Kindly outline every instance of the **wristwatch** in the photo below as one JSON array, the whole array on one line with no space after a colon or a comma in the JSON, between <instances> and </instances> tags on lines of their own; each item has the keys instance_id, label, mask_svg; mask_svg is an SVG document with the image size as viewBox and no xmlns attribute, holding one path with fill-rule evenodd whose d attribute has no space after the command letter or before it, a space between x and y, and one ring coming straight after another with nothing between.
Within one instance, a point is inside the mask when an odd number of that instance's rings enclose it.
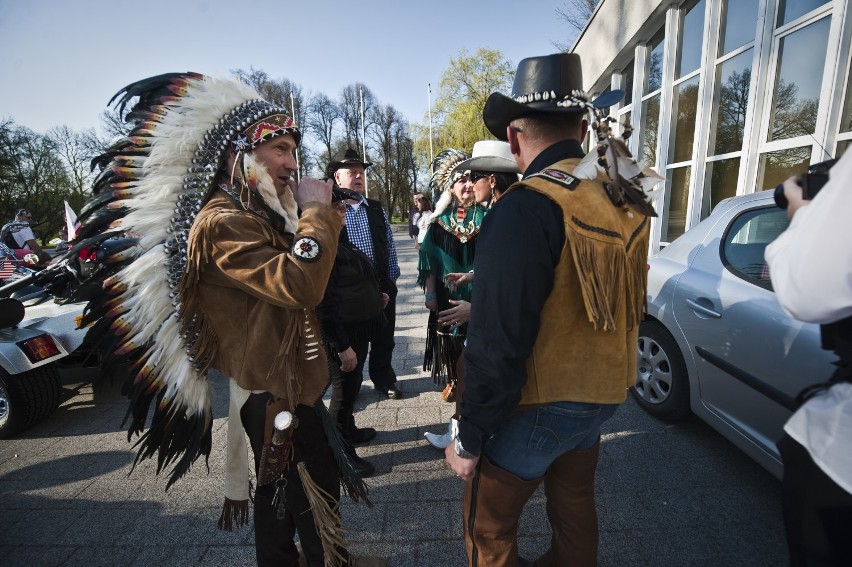
<instances>
[{"instance_id":1,"label":"wristwatch","mask_svg":"<svg viewBox=\"0 0 852 567\"><path fill-rule=\"evenodd\" d=\"M472 459L477 458L477 456L465 450L459 438L457 436L454 443L454 450L456 455L464 459Z\"/></svg>"}]
</instances>

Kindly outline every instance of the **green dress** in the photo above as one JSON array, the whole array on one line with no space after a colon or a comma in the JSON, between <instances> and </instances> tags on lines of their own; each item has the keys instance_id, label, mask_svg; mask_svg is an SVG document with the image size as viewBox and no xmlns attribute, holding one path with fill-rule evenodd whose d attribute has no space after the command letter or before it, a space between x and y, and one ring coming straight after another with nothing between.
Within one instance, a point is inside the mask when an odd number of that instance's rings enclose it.
<instances>
[{"instance_id":1,"label":"green dress","mask_svg":"<svg viewBox=\"0 0 852 567\"><path fill-rule=\"evenodd\" d=\"M444 279L447 274L468 272L473 268L476 245L482 221L488 209L482 205L474 205L466 208L460 207L449 208L439 215L432 218L420 248L418 268L418 284L424 289L427 277L434 274L436 278L436 296L439 310L430 312L423 369L430 370L436 384L443 385L456 382L456 364L463 347L467 324L454 329L437 323L437 313L451 307L449 299L471 301L471 285L462 285L451 291Z\"/></svg>"}]
</instances>

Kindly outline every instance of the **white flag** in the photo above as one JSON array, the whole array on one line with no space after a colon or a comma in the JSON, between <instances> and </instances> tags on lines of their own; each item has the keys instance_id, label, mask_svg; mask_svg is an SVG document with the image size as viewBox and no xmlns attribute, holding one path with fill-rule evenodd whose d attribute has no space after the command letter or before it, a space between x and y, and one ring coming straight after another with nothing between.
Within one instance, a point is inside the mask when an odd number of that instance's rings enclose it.
<instances>
[{"instance_id":1,"label":"white flag","mask_svg":"<svg viewBox=\"0 0 852 567\"><path fill-rule=\"evenodd\" d=\"M68 235L67 237L67 241L72 241L76 236L76 231L80 225L77 221L77 216L72 209L67 201L64 202L66 225Z\"/></svg>"}]
</instances>

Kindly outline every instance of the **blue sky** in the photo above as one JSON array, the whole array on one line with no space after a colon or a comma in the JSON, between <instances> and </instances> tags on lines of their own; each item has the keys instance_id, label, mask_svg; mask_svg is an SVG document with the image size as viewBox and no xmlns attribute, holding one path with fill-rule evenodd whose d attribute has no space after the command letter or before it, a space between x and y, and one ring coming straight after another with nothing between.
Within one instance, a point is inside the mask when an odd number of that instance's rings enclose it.
<instances>
[{"instance_id":1,"label":"blue sky","mask_svg":"<svg viewBox=\"0 0 852 567\"><path fill-rule=\"evenodd\" d=\"M553 41L566 43L573 30L556 16L555 9L564 5L564 0L458 0L454 1L364 0L360 3L325 0L143 0L0 0L0 115L41 133L61 123L77 129L96 126L109 98L123 86L141 78L165 72L190 70L220 76L234 69L262 68L274 79L287 78L301 85L306 92L322 92L335 100L344 86L360 81L367 85L382 104L392 104L412 122L423 121L428 109L427 84L431 82L433 95L450 59L466 48L471 54L481 47L500 50L515 66L523 57L554 52Z\"/></svg>"}]
</instances>

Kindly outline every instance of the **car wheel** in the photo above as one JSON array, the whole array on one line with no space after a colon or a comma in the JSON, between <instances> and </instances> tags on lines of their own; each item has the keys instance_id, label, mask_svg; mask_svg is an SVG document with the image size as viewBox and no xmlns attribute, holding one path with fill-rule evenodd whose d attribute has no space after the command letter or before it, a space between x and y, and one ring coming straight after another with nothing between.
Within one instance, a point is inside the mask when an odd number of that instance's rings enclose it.
<instances>
[{"instance_id":1,"label":"car wheel","mask_svg":"<svg viewBox=\"0 0 852 567\"><path fill-rule=\"evenodd\" d=\"M56 364L50 364L16 375L10 375L0 368L0 439L7 438L40 421L52 413L59 405L62 389Z\"/></svg>"},{"instance_id":2,"label":"car wheel","mask_svg":"<svg viewBox=\"0 0 852 567\"><path fill-rule=\"evenodd\" d=\"M638 342L637 380L631 391L638 404L655 417L669 421L680 420L690 415L689 382L687 370L681 351L672 335L657 321L644 321L640 326Z\"/></svg>"}]
</instances>

